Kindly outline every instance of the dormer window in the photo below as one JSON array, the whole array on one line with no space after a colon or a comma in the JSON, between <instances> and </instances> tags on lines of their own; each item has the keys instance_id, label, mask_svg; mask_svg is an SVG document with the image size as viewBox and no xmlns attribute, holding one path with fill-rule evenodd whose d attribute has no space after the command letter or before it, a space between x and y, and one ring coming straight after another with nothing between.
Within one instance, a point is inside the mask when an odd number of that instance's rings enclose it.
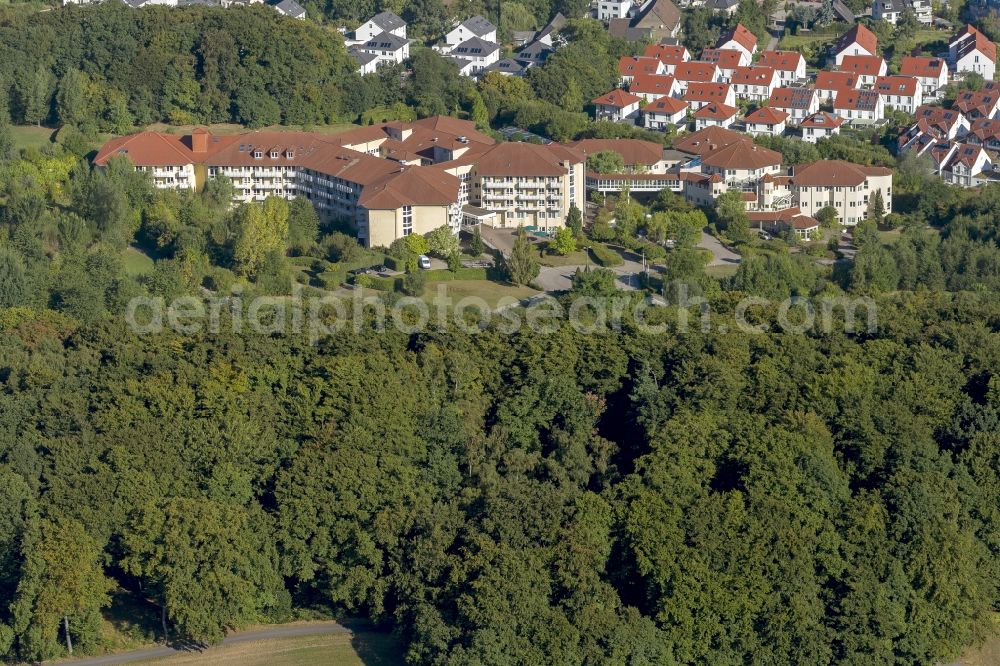
<instances>
[{"instance_id":1,"label":"dormer window","mask_svg":"<svg viewBox=\"0 0 1000 666\"><path fill-rule=\"evenodd\" d=\"M275 150L271 150L273 151L270 151L270 158L273 159L277 159L279 155L279 151Z\"/></svg>"},{"instance_id":2,"label":"dormer window","mask_svg":"<svg viewBox=\"0 0 1000 666\"><path fill-rule=\"evenodd\" d=\"M286 150L286 157L289 159L293 159L295 154L294 150L290 149Z\"/></svg>"},{"instance_id":3,"label":"dormer window","mask_svg":"<svg viewBox=\"0 0 1000 666\"><path fill-rule=\"evenodd\" d=\"M263 151L259 150L255 150L253 153L253 157L256 159L261 159L263 156Z\"/></svg>"}]
</instances>

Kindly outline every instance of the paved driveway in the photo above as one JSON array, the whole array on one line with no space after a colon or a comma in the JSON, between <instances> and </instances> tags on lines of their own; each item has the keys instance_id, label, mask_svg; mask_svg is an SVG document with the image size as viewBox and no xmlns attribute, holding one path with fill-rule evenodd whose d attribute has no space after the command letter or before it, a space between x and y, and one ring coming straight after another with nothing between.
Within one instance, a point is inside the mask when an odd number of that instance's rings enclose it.
<instances>
[{"instance_id":1,"label":"paved driveway","mask_svg":"<svg viewBox=\"0 0 1000 666\"><path fill-rule=\"evenodd\" d=\"M724 245L715 237L702 230L702 237L696 247L707 249L711 252L713 257L708 266L731 265L740 264L741 256Z\"/></svg>"}]
</instances>

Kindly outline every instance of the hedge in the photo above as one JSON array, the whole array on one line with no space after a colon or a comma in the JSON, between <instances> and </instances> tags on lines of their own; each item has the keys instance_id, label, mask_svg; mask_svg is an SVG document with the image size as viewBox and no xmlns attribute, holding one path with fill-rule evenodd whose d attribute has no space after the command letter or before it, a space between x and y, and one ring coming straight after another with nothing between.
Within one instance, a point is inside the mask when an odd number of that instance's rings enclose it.
<instances>
[{"instance_id":1,"label":"hedge","mask_svg":"<svg viewBox=\"0 0 1000 666\"><path fill-rule=\"evenodd\" d=\"M602 245L596 244L590 247L590 252L595 262L602 267L613 267L622 265L624 261L622 257L617 253Z\"/></svg>"},{"instance_id":2,"label":"hedge","mask_svg":"<svg viewBox=\"0 0 1000 666\"><path fill-rule=\"evenodd\" d=\"M354 276L352 281L355 286L389 292L398 290L400 282L399 278L384 277L380 277L367 274L359 274Z\"/></svg>"},{"instance_id":3,"label":"hedge","mask_svg":"<svg viewBox=\"0 0 1000 666\"><path fill-rule=\"evenodd\" d=\"M324 288L330 290L339 288L346 280L347 276L347 271L344 269L339 269L335 270L331 270L317 275L317 279L320 285Z\"/></svg>"}]
</instances>

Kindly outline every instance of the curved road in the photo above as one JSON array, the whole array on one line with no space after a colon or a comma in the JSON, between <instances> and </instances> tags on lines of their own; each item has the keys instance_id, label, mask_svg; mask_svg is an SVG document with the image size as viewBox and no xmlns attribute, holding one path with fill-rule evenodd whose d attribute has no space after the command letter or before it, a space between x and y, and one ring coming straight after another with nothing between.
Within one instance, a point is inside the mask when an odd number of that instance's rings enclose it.
<instances>
[{"instance_id":1,"label":"curved road","mask_svg":"<svg viewBox=\"0 0 1000 666\"><path fill-rule=\"evenodd\" d=\"M223 641L222 645L231 645L254 641L326 634L352 633L352 630L334 621L325 621L321 622L297 623L235 633L227 636ZM154 647L101 656L62 660L58 662L59 666L112 666L168 657L193 651L191 648L160 645Z\"/></svg>"}]
</instances>

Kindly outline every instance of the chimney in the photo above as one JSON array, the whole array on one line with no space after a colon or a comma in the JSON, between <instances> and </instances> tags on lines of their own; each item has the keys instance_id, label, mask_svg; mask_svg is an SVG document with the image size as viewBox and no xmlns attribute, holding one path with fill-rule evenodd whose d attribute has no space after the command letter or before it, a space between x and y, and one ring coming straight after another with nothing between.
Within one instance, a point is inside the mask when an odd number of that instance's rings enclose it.
<instances>
[{"instance_id":1,"label":"chimney","mask_svg":"<svg viewBox=\"0 0 1000 666\"><path fill-rule=\"evenodd\" d=\"M192 131L191 140L192 152L197 153L205 153L207 152L210 133L206 130L202 128L197 128Z\"/></svg>"}]
</instances>

